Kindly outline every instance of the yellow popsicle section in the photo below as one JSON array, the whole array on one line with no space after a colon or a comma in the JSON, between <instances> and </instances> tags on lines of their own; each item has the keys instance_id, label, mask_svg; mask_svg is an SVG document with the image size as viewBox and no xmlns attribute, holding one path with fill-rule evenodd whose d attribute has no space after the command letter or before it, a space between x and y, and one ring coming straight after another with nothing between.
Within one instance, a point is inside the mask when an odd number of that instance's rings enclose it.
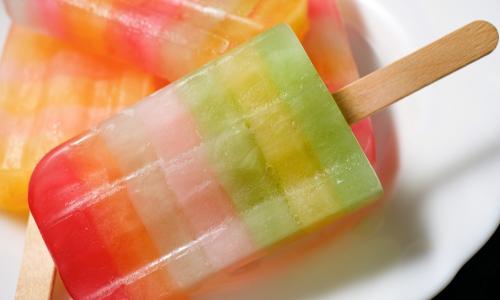
<instances>
[{"instance_id":1,"label":"yellow popsicle section","mask_svg":"<svg viewBox=\"0 0 500 300\"><path fill-rule=\"evenodd\" d=\"M280 183L291 213L301 225L305 227L315 222L319 216L323 215L334 209L334 203L331 199L334 192L327 181L322 180L319 162L314 159L314 154L305 142L299 127L285 103L281 99L286 91L282 91L269 79L270 75L265 73L266 67L265 63L256 50L251 48L241 50L230 63L220 64L221 82L227 82L232 94L232 99L240 109L243 119L253 134L267 162L267 168L275 178ZM238 72L242 67L246 72Z\"/></svg>"}]
</instances>

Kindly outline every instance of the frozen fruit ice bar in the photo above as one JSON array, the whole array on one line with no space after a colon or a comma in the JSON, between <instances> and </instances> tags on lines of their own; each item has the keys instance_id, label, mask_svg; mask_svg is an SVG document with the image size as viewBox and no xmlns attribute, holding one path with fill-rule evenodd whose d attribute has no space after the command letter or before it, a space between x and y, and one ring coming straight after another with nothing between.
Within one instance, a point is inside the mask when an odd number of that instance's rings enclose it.
<instances>
[{"instance_id":1,"label":"frozen fruit ice bar","mask_svg":"<svg viewBox=\"0 0 500 300\"><path fill-rule=\"evenodd\" d=\"M318 75L294 33L285 25L280 25L235 49L196 72L172 84L136 105L55 149L44 158L35 170L30 186L30 208L67 288L74 298L173 298L189 292L210 276L256 257L302 233L312 230L378 197L381 192L380 183L325 85Z\"/></svg>"},{"instance_id":2,"label":"frozen fruit ice bar","mask_svg":"<svg viewBox=\"0 0 500 300\"><path fill-rule=\"evenodd\" d=\"M285 22L291 25L298 35L302 35L307 28L307 0L163 0L159 1L143 0L4 0L9 13L15 22L34 27L64 39L76 45L141 66L146 70L172 81L184 75L269 27Z\"/></svg>"},{"instance_id":3,"label":"frozen fruit ice bar","mask_svg":"<svg viewBox=\"0 0 500 300\"><path fill-rule=\"evenodd\" d=\"M161 82L153 76L89 55L82 53L55 40L19 27L13 27L6 42L0 66L0 209L16 212L27 212L27 202L28 180L35 165L47 151L67 139L110 116L123 108L132 104L161 87Z\"/></svg>"}]
</instances>

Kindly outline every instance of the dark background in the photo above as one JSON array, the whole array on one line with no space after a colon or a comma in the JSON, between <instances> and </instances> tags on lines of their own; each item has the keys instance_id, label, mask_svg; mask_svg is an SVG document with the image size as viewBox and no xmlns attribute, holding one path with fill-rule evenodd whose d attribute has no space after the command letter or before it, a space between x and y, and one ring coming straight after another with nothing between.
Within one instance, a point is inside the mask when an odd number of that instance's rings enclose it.
<instances>
[{"instance_id":1,"label":"dark background","mask_svg":"<svg viewBox=\"0 0 500 300\"><path fill-rule=\"evenodd\" d=\"M434 300L455 299L500 299L500 226L496 231L494 235L482 249L472 258L462 268L453 280Z\"/></svg>"}]
</instances>

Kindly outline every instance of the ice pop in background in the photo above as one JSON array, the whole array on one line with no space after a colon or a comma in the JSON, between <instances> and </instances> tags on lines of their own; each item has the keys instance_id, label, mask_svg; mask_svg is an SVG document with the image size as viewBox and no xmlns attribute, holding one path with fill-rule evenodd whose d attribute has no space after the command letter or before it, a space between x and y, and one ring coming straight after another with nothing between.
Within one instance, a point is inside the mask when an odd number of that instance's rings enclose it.
<instances>
[{"instance_id":1,"label":"ice pop in background","mask_svg":"<svg viewBox=\"0 0 500 300\"><path fill-rule=\"evenodd\" d=\"M335 91L359 78L358 70L351 51L348 38L336 0L308 0L309 29L303 39L303 44L309 56L317 71L323 79L330 90Z\"/></svg>"},{"instance_id":2,"label":"ice pop in background","mask_svg":"<svg viewBox=\"0 0 500 300\"><path fill-rule=\"evenodd\" d=\"M181 1L175 0L150 1L108 0L104 1L96 0L73 1L67 0L4 0L8 12L15 22L33 27L61 38L75 45L112 57L116 57L126 62L138 65L148 71L159 75L171 81L177 79L253 36L276 24L285 22L291 25L300 37L307 31L307 0L239 0L233 1L205 0L200 1L186 0Z\"/></svg>"},{"instance_id":3,"label":"ice pop in background","mask_svg":"<svg viewBox=\"0 0 500 300\"><path fill-rule=\"evenodd\" d=\"M42 161L33 175L30 191L31 210L66 285L74 297L130 296L170 296L190 290L206 278L254 255L258 255L288 239L347 212L380 195L380 186L374 172L333 100L293 33L284 25L275 28L202 69L98 126L93 130L57 148Z\"/></svg>"},{"instance_id":4,"label":"ice pop in background","mask_svg":"<svg viewBox=\"0 0 500 300\"><path fill-rule=\"evenodd\" d=\"M351 50L348 37L340 12L338 5L336 0L308 0L308 14L310 26L302 41L304 48L319 74L331 92L334 92L358 79L359 75L358 69ZM375 139L371 120L368 118L351 125L353 131L370 161L374 164L376 160L375 145Z\"/></svg>"},{"instance_id":5,"label":"ice pop in background","mask_svg":"<svg viewBox=\"0 0 500 300\"><path fill-rule=\"evenodd\" d=\"M87 129L91 126L133 103L163 86L164 82L155 77L114 62L81 52L52 38L15 26L11 31L6 42L0 66L0 209L20 213L27 212L27 198L28 180L35 165L48 150L70 137Z\"/></svg>"}]
</instances>

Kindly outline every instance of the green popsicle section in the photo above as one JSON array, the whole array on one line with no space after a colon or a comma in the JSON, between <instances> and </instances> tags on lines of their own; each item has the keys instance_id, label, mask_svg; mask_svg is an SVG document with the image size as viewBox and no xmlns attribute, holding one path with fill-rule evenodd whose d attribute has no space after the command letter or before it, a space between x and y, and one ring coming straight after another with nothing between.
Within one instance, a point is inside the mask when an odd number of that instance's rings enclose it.
<instances>
[{"instance_id":1,"label":"green popsicle section","mask_svg":"<svg viewBox=\"0 0 500 300\"><path fill-rule=\"evenodd\" d=\"M260 44L259 50L271 79L283 91L282 99L288 106L293 113L293 117L297 120L297 126L302 130L309 145L320 161L323 172L323 177L328 177L334 187L336 197L331 199L335 204L336 209L341 211L353 208L381 195L382 189L379 181L353 134L327 88L323 83L296 37L284 25L273 28L274 34L270 33L266 36L266 41ZM281 51L276 51L276 45L280 46ZM334 210L327 213L335 213L338 211Z\"/></svg>"}]
</instances>

